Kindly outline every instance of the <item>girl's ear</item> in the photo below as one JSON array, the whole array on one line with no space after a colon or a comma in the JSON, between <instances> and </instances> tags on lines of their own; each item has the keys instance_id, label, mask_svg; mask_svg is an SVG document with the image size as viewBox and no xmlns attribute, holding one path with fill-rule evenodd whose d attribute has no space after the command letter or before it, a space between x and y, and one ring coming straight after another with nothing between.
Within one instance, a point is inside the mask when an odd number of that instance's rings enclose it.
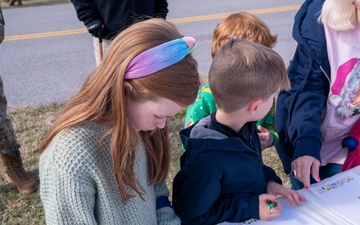
<instances>
[{"instance_id":1,"label":"girl's ear","mask_svg":"<svg viewBox=\"0 0 360 225\"><path fill-rule=\"evenodd\" d=\"M132 84L126 81L125 80L123 84L124 86L124 92L125 96L130 97L131 93L134 89L132 85L130 85Z\"/></svg>"},{"instance_id":2,"label":"girl's ear","mask_svg":"<svg viewBox=\"0 0 360 225\"><path fill-rule=\"evenodd\" d=\"M263 99L257 98L255 99L251 101L250 100L249 107L249 114L251 117L255 117L255 116L260 104L264 101L261 100Z\"/></svg>"},{"instance_id":3,"label":"girl's ear","mask_svg":"<svg viewBox=\"0 0 360 225\"><path fill-rule=\"evenodd\" d=\"M133 86L127 81L124 81L124 88L130 90L128 91L132 91L133 90Z\"/></svg>"}]
</instances>

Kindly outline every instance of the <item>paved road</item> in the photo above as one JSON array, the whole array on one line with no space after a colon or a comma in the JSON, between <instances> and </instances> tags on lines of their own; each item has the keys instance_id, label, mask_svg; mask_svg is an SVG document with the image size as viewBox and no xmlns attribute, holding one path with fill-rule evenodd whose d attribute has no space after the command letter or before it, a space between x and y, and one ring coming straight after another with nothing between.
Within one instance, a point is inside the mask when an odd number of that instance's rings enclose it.
<instances>
[{"instance_id":1,"label":"paved road","mask_svg":"<svg viewBox=\"0 0 360 225\"><path fill-rule=\"evenodd\" d=\"M12 107L17 106L36 105L54 102L61 102L69 98L77 92L89 73L96 67L92 47L92 38L86 31L83 25L76 17L75 10L71 4L3 9L6 24L5 28L6 39L0 46L0 73L5 85L5 93L8 99L8 105ZM198 61L200 73L206 75L211 62L210 51L213 30L218 22L231 12L248 11L258 16L267 23L274 34L278 34L278 42L275 48L284 59L287 64L291 58L295 48L295 43L290 35L294 16L302 0L253 0L249 1L229 0L220 1L216 0L199 1L187 0L169 0L169 11L168 19L176 24L184 35L194 36L198 41L198 47L194 55Z\"/></svg>"}]
</instances>

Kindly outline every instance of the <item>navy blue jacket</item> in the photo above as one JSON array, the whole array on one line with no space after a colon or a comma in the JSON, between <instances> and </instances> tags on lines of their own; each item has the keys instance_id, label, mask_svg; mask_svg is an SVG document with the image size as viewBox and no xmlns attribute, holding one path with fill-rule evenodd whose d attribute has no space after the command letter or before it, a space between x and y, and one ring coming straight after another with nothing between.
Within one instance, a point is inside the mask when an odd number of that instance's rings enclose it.
<instances>
[{"instance_id":1,"label":"navy blue jacket","mask_svg":"<svg viewBox=\"0 0 360 225\"><path fill-rule=\"evenodd\" d=\"M71 0L75 8L79 20L81 21L87 26L97 20L103 21L105 27L102 33L103 37L110 40L123 29L129 26L135 21L139 19L143 19L144 16L158 17L166 19L168 11L168 5L167 0Z\"/></svg>"},{"instance_id":2,"label":"navy blue jacket","mask_svg":"<svg viewBox=\"0 0 360 225\"><path fill-rule=\"evenodd\" d=\"M298 43L293 59L290 62L287 73L291 83L291 89L287 91L280 91L276 106L275 121L275 128L279 136L279 141L276 148L284 167L284 172L288 174L291 170L291 162L298 157L306 155L312 156L321 161L320 156L320 151L322 143L322 137L320 127L322 114L325 108L330 86L330 67L328 59L325 36L323 25L318 22L318 17L322 7L324 0L306 0L301 7L295 17L293 29L293 37Z\"/></svg>"},{"instance_id":3,"label":"navy blue jacket","mask_svg":"<svg viewBox=\"0 0 360 225\"><path fill-rule=\"evenodd\" d=\"M173 205L175 212L181 219L183 224L192 224L196 225L207 224L211 225L225 221L231 222L237 222L244 221L251 218L259 219L259 195L265 193L267 182L273 180L281 184L280 179L271 168L264 165L262 160L260 143L256 127L256 123L246 123L239 133L224 125L219 124L224 128L232 131L236 135L228 136L215 128L212 124L217 123L213 115L204 118L194 125L180 132L180 136L186 151L181 157L181 168L175 177L173 183Z\"/></svg>"}]
</instances>

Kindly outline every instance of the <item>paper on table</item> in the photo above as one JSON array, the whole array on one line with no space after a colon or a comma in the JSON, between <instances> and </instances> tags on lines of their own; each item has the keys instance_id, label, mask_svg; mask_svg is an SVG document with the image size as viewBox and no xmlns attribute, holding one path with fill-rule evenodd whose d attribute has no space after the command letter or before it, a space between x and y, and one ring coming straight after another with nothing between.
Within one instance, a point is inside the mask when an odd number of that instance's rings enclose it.
<instances>
[{"instance_id":1,"label":"paper on table","mask_svg":"<svg viewBox=\"0 0 360 225\"><path fill-rule=\"evenodd\" d=\"M296 211L300 206L291 206L286 198L279 198L278 201L281 205L282 209L282 213L281 216L273 218L273 219L265 221L263 220L257 220L253 219L243 222L238 223L224 222L217 225L250 225L248 224L255 225L269 225L274 224L299 225L321 225L321 224L301 214L300 214Z\"/></svg>"},{"instance_id":2,"label":"paper on table","mask_svg":"<svg viewBox=\"0 0 360 225\"><path fill-rule=\"evenodd\" d=\"M351 224L356 224L360 219L360 176L351 171L345 171L338 176L331 178L326 179L318 185L311 186L310 189L313 194L328 205L328 207L333 208L340 213L349 220L352 221Z\"/></svg>"},{"instance_id":3,"label":"paper on table","mask_svg":"<svg viewBox=\"0 0 360 225\"><path fill-rule=\"evenodd\" d=\"M360 220L360 215L359 211L360 207L360 166L359 166L347 171L337 174L332 177L325 179L318 183L312 184L309 190L304 189L298 190L307 200L307 202L302 202L300 206L290 206L287 200L283 197L278 199L278 200L282 206L282 215L267 221L257 220L254 219L239 223L235 223L225 222L220 225L244 225L248 224L255 225L280 224L289 225L305 224L318 225L316 224L327 225L339 224L346 225L358 225Z\"/></svg>"}]
</instances>

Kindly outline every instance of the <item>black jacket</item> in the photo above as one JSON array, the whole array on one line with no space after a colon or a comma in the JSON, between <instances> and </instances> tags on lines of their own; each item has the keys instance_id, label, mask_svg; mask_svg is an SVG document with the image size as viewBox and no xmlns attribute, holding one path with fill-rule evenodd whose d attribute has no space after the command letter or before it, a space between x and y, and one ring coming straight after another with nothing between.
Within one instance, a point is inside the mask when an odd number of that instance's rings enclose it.
<instances>
[{"instance_id":1,"label":"black jacket","mask_svg":"<svg viewBox=\"0 0 360 225\"><path fill-rule=\"evenodd\" d=\"M168 11L168 4L166 0L93 0L71 0L77 13L78 18L87 26L97 20L103 21L105 27L101 35L106 39L111 39L123 29L129 26L137 20L142 20L145 16L166 18Z\"/></svg>"},{"instance_id":2,"label":"black jacket","mask_svg":"<svg viewBox=\"0 0 360 225\"><path fill-rule=\"evenodd\" d=\"M179 132L186 151L181 157L181 169L175 177L173 184L173 205L175 212L181 219L183 224L192 224L196 225L207 224L211 225L225 221L232 222L240 222L252 218L259 219L259 195L265 193L267 182L273 180L281 184L281 181L272 169L263 164L261 153L261 148L255 122L245 124L240 132L236 132L230 128L217 122L213 114L201 120L196 124Z\"/></svg>"}]
</instances>

